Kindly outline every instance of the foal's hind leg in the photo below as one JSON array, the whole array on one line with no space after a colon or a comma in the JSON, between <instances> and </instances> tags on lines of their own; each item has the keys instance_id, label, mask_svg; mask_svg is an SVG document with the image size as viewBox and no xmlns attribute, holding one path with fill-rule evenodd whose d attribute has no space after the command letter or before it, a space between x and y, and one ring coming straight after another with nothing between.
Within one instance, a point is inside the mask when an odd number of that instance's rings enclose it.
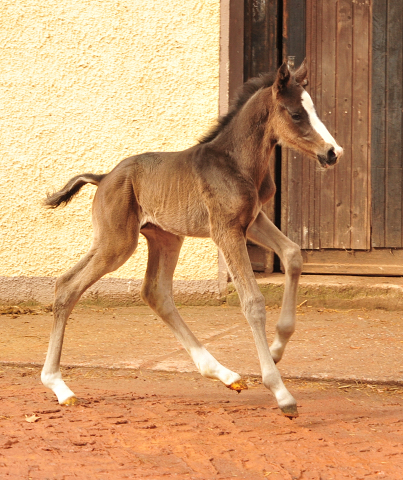
<instances>
[{"instance_id":1,"label":"foal's hind leg","mask_svg":"<svg viewBox=\"0 0 403 480\"><path fill-rule=\"evenodd\" d=\"M65 384L62 378L60 370L60 363L65 327L69 316L74 306L84 292L88 288L107 273L115 270L128 259L134 250L135 244L123 252L114 252L110 249L106 252L99 246L95 246L70 270L59 278L56 283L55 301L53 305L54 319L48 350L41 376L42 383L55 393L60 404L70 405L76 403L75 395Z\"/></svg>"},{"instance_id":2,"label":"foal's hind leg","mask_svg":"<svg viewBox=\"0 0 403 480\"><path fill-rule=\"evenodd\" d=\"M137 245L139 230L139 226L134 213L124 209L124 201L118 201L116 206L120 207L122 221L119 221L119 216L111 205L108 214L101 206L102 214L97 218L95 211L94 221L94 242L89 252L72 268L58 279L56 283L55 300L53 306L54 320L47 354L41 377L43 384L55 393L60 404L70 405L76 403L75 395L66 385L62 379L60 368L60 362L65 328L67 320L74 306L84 292L88 288L104 275L117 269L130 257Z\"/></svg>"},{"instance_id":3,"label":"foal's hind leg","mask_svg":"<svg viewBox=\"0 0 403 480\"><path fill-rule=\"evenodd\" d=\"M276 363L281 360L286 346L295 329L296 314L297 294L298 283L302 268L302 259L299 247L282 233L267 217L262 211L258 216L247 232L247 237L256 243L264 247L273 249L280 258L284 266L285 272L285 286L281 311L279 319L277 324L275 337L270 349L273 358Z\"/></svg>"},{"instance_id":4,"label":"foal's hind leg","mask_svg":"<svg viewBox=\"0 0 403 480\"><path fill-rule=\"evenodd\" d=\"M199 371L205 377L222 381L227 387L239 391L247 388L245 383L241 379L240 375L227 369L218 362L196 338L183 320L174 304L172 293L172 279L183 241L183 238L164 231L151 225L141 230L148 242L148 264L141 294L143 299L163 320L172 330L175 336L188 352Z\"/></svg>"}]
</instances>

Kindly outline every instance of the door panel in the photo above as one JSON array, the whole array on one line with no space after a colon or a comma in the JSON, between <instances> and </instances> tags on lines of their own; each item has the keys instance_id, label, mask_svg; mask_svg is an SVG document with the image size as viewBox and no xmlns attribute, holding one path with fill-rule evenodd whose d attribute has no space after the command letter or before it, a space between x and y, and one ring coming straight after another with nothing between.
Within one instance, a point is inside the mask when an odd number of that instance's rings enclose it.
<instances>
[{"instance_id":1,"label":"door panel","mask_svg":"<svg viewBox=\"0 0 403 480\"><path fill-rule=\"evenodd\" d=\"M370 95L370 5L364 0L340 0L336 2L329 0L306 0L306 53L310 75L310 84L307 88L313 98L318 114L331 133L343 147L345 152L339 164L332 170L322 170L317 163L291 151L284 152L282 189L287 192L282 203L282 230L304 249L334 248L339 249L370 249L369 187L370 173L369 157ZM286 55L294 55L290 48L292 44L289 38L285 42ZM288 37L293 37L294 29L287 27ZM293 8L292 1L287 0L287 8Z\"/></svg>"},{"instance_id":2,"label":"door panel","mask_svg":"<svg viewBox=\"0 0 403 480\"><path fill-rule=\"evenodd\" d=\"M372 196L372 213L373 217L372 240L372 247L403 247L402 233L402 187L403 183L402 168L402 130L403 94L402 90L403 80L403 63L402 59L403 41L403 10L400 2L373 0L373 30L372 49L373 53L372 84Z\"/></svg>"}]
</instances>

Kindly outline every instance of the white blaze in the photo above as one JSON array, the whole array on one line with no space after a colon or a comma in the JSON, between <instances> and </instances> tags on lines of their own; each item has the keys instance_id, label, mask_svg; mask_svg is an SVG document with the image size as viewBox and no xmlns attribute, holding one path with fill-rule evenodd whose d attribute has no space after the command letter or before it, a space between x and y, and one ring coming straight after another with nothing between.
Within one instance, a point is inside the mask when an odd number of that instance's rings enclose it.
<instances>
[{"instance_id":1,"label":"white blaze","mask_svg":"<svg viewBox=\"0 0 403 480\"><path fill-rule=\"evenodd\" d=\"M310 122L312 126L319 134L325 142L332 145L337 156L339 156L343 153L343 149L336 142L325 126L318 117L312 100L308 92L304 90L301 96L302 104L308 115Z\"/></svg>"}]
</instances>

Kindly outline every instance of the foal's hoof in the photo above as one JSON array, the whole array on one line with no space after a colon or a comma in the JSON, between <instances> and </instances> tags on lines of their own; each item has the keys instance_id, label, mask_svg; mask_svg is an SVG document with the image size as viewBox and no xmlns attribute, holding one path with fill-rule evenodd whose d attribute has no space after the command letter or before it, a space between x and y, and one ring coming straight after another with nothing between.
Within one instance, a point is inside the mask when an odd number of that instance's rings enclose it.
<instances>
[{"instance_id":1,"label":"foal's hoof","mask_svg":"<svg viewBox=\"0 0 403 480\"><path fill-rule=\"evenodd\" d=\"M249 389L245 381L241 379L237 381L229 385L226 385L229 389L237 391L239 393L243 390Z\"/></svg>"},{"instance_id":2,"label":"foal's hoof","mask_svg":"<svg viewBox=\"0 0 403 480\"><path fill-rule=\"evenodd\" d=\"M284 416L291 419L295 418L299 416L297 408L297 406L293 404L291 405L280 408Z\"/></svg>"},{"instance_id":3,"label":"foal's hoof","mask_svg":"<svg viewBox=\"0 0 403 480\"><path fill-rule=\"evenodd\" d=\"M61 403L61 405L68 406L78 405L79 401L76 396L73 396L66 399L66 400Z\"/></svg>"}]
</instances>

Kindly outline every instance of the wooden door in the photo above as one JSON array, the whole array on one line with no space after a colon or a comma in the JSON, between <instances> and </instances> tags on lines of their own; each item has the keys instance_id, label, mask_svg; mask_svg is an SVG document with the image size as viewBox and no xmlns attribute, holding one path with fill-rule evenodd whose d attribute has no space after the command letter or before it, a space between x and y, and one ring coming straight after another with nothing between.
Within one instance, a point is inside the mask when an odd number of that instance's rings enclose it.
<instances>
[{"instance_id":1,"label":"wooden door","mask_svg":"<svg viewBox=\"0 0 403 480\"><path fill-rule=\"evenodd\" d=\"M387 0L244 0L244 80L263 71L274 69L289 56L294 56L297 67L306 56L308 62L310 83L308 87L319 115L345 152L339 164L332 170L322 170L315 162L288 150L276 151L275 174L277 186L276 205L267 211L271 217L286 235L302 247L305 273L321 273L403 275L403 9L398 1Z\"/></svg>"},{"instance_id":2,"label":"wooden door","mask_svg":"<svg viewBox=\"0 0 403 480\"><path fill-rule=\"evenodd\" d=\"M355 267L351 267L351 252L370 250L371 246L371 161L370 157L371 99L371 10L369 0L309 0L305 2L287 0L287 7L292 14L287 20L284 48L287 55L294 55L293 46L297 43L300 47L304 43L310 73L308 90L312 97L319 116L344 150L344 156L333 170L322 170L315 162L290 151L283 153L282 176L282 230L304 250L304 272L352 273ZM298 21L303 16L305 20L305 35L299 31ZM302 56L298 51L296 60L300 60Z\"/></svg>"},{"instance_id":3,"label":"wooden door","mask_svg":"<svg viewBox=\"0 0 403 480\"><path fill-rule=\"evenodd\" d=\"M305 249L358 249L365 250L370 248L370 219L369 215L370 187L370 163L369 140L370 118L370 8L367 0L306 0L306 55L310 74L308 88L319 116L344 150L344 155L338 165L333 170L322 170L316 162L291 152L283 156L283 189L284 194L282 227L289 237ZM289 41L285 41L288 55L293 54ZM288 36L293 37L293 25L288 25Z\"/></svg>"}]
</instances>

